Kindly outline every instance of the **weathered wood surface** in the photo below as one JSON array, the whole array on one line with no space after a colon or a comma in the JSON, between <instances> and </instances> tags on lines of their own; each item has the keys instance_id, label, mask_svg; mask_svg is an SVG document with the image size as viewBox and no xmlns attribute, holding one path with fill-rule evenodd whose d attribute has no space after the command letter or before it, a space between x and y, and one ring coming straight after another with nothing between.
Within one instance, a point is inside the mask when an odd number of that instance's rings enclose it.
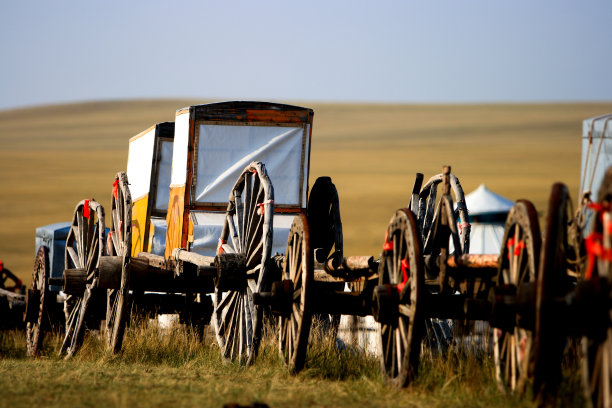
<instances>
[{"instance_id":1,"label":"weathered wood surface","mask_svg":"<svg viewBox=\"0 0 612 408\"><path fill-rule=\"evenodd\" d=\"M188 262L197 266L205 267L209 267L214 266L215 259L214 257L206 256L202 255L179 248L172 249L172 259L179 261Z\"/></svg>"},{"instance_id":2,"label":"weathered wood surface","mask_svg":"<svg viewBox=\"0 0 612 408\"><path fill-rule=\"evenodd\" d=\"M9 303L10 307L25 307L25 303L26 299L25 295L17 293L0 288L0 298L6 299Z\"/></svg>"}]
</instances>

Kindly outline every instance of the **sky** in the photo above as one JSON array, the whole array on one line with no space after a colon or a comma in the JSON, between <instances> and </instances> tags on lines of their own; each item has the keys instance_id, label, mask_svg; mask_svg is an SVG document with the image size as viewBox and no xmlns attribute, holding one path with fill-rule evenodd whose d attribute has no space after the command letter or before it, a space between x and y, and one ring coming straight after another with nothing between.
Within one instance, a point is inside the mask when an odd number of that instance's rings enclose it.
<instances>
[{"instance_id":1,"label":"sky","mask_svg":"<svg viewBox=\"0 0 612 408\"><path fill-rule=\"evenodd\" d=\"M0 110L36 105L103 100L155 98L178 98L342 102L443 103L594 101L612 101L612 0L512 0L345 1L323 0L299 1L190 1L128 1L0 0Z\"/></svg>"}]
</instances>

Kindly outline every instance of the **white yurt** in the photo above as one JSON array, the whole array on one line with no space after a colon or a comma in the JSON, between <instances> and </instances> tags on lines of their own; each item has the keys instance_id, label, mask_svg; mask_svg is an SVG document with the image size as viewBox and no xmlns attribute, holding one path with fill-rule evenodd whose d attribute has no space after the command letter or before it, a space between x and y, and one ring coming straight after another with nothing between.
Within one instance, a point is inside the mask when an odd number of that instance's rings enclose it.
<instances>
[{"instance_id":1,"label":"white yurt","mask_svg":"<svg viewBox=\"0 0 612 408\"><path fill-rule=\"evenodd\" d=\"M508 214L514 203L511 201L491 191L482 183L477 189L465 196L466 203L469 213L471 226L470 241L470 248L469 252L472 254L497 254L500 252L504 231L505 222Z\"/></svg>"}]
</instances>

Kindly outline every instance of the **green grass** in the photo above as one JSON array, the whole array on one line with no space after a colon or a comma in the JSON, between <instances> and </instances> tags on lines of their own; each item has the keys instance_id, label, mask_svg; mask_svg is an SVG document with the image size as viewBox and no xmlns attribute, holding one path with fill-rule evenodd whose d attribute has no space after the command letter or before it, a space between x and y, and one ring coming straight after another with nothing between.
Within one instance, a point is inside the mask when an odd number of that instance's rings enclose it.
<instances>
[{"instance_id":1,"label":"green grass","mask_svg":"<svg viewBox=\"0 0 612 408\"><path fill-rule=\"evenodd\" d=\"M191 330L180 328L165 333L152 326L137 325L128 329L122 353L114 357L106 352L103 341L93 335L87 336L84 346L72 360L67 361L56 359L61 337L56 334L47 339L44 357L29 360L25 355L23 332L5 332L0 335L0 387L3 391L0 406L142 406L204 406L219 407L230 402L245 404L262 401L272 407L288 406L437 407L450 406L483 407L493 406L520 407L533 405L528 397L521 398L499 392L494 380L492 360L487 357L478 358L451 351L446 357L423 357L420 374L414 384L403 390L390 389L382 383L376 358L352 348L339 351L322 335L312 335L306 368L298 375L290 375L279 357L275 343L270 336L264 342L259 356L254 365L247 367L222 361L211 331L206 332L202 341ZM569 406L581 403L578 382L569 378L565 386L567 397L559 403Z\"/></svg>"}]
</instances>

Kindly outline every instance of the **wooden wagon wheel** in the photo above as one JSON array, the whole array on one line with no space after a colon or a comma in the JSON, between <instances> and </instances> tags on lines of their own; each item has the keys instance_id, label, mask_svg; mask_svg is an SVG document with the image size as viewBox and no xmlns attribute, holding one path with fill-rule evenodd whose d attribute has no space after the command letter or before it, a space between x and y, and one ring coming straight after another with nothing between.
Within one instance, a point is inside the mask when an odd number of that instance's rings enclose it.
<instances>
[{"instance_id":1,"label":"wooden wagon wheel","mask_svg":"<svg viewBox=\"0 0 612 408\"><path fill-rule=\"evenodd\" d=\"M119 289L108 289L107 294L107 302L106 323L107 345L112 353L117 353L121 350L125 327L128 316L128 303L130 268L130 256L132 244L132 201L126 173L120 172L115 177L111 199L112 203L110 228L107 245L109 256L122 256L121 280Z\"/></svg>"},{"instance_id":2,"label":"wooden wagon wheel","mask_svg":"<svg viewBox=\"0 0 612 408\"><path fill-rule=\"evenodd\" d=\"M48 283L49 273L49 263L48 248L42 244L39 249L36 256L33 273L31 289L28 290L25 316L26 324L26 343L28 356L33 357L38 355L42 349L42 345L45 332L50 326L48 314L48 309L49 287Z\"/></svg>"},{"instance_id":3,"label":"wooden wagon wheel","mask_svg":"<svg viewBox=\"0 0 612 408\"><path fill-rule=\"evenodd\" d=\"M66 331L59 355L69 358L77 351L82 342L86 325L85 319L89 318L88 311L93 292L97 288L99 259L104 255L105 232L104 215L104 208L94 200L83 200L77 206L74 213L71 227L66 238L65 256L64 291L68 294L63 308L66 316ZM74 271L74 274L67 274L68 271ZM84 276L84 286L82 279L78 276Z\"/></svg>"},{"instance_id":4,"label":"wooden wagon wheel","mask_svg":"<svg viewBox=\"0 0 612 408\"><path fill-rule=\"evenodd\" d=\"M606 310L604 319L608 320L607 327L599 327L588 337L582 337L582 366L583 386L586 399L591 402L594 407L608 407L612 405L612 329L611 325L612 315L609 310ZM593 232L591 237L597 239L605 251L609 251L612 246L612 234L608 227L612 222L612 171L612 167L607 170L599 190L596 207L600 207L596 212ZM590 269L587 273L586 279L590 280L602 293L603 305L609 305L610 289L612 281L612 261L604 256L597 256L591 259ZM586 313L594 314L598 312L590 310Z\"/></svg>"},{"instance_id":5,"label":"wooden wagon wheel","mask_svg":"<svg viewBox=\"0 0 612 408\"><path fill-rule=\"evenodd\" d=\"M315 182L310 192L308 202L307 213L308 223L310 227L310 237L311 241L310 245L313 251L318 249L320 258L316 260L322 263L333 257L336 261L342 261L343 253L343 245L342 224L340 214L338 192L330 177L319 177Z\"/></svg>"},{"instance_id":6,"label":"wooden wagon wheel","mask_svg":"<svg viewBox=\"0 0 612 408\"><path fill-rule=\"evenodd\" d=\"M9 269L5 268L2 261L0 259L0 288L9 291L17 292L22 289L23 285L22 281L13 273Z\"/></svg>"},{"instance_id":7,"label":"wooden wagon wheel","mask_svg":"<svg viewBox=\"0 0 612 408\"><path fill-rule=\"evenodd\" d=\"M343 259L343 235L338 192L330 177L318 177L311 189L308 200L307 216L310 233L310 244L317 262L323 263L331 259L333 267L338 267ZM328 333L330 338L336 339L340 322L340 315L318 314L313 318L322 326L323 332ZM350 282L349 287L354 291L361 291L364 287L364 282ZM343 290L345 283L340 283L336 290Z\"/></svg>"},{"instance_id":8,"label":"wooden wagon wheel","mask_svg":"<svg viewBox=\"0 0 612 408\"><path fill-rule=\"evenodd\" d=\"M252 293L269 291L271 284L268 261L271 255L274 207L274 194L272 186L263 163L254 162L245 168L232 189L222 234L219 243L219 253L232 253L243 254L246 259L246 285L240 289L224 291L215 288L213 319L217 340L224 358L249 363L253 362L258 350L260 337L262 330L263 311L262 306L254 306Z\"/></svg>"},{"instance_id":9,"label":"wooden wagon wheel","mask_svg":"<svg viewBox=\"0 0 612 408\"><path fill-rule=\"evenodd\" d=\"M379 337L380 363L382 373L386 382L397 387L402 387L408 384L417 374L420 357L420 350L422 338L424 333L423 303L424 289L424 275L422 255L422 245L416 219L413 213L407 209L400 209L393 216L387 229L379 269L379 285L375 290L381 289L384 285L390 296L398 296L399 310L390 310L382 320Z\"/></svg>"},{"instance_id":10,"label":"wooden wagon wheel","mask_svg":"<svg viewBox=\"0 0 612 408\"><path fill-rule=\"evenodd\" d=\"M533 362L532 360L534 395L545 398L549 395L554 395L561 380L561 362L566 341L566 337L562 329L563 322L554 305L554 298L565 295L570 289L570 281L567 275L567 260L565 254L565 249L567 245L567 232L568 218L567 209L569 198L567 187L559 182L552 187L546 220L546 224L536 286L536 307Z\"/></svg>"},{"instance_id":11,"label":"wooden wagon wheel","mask_svg":"<svg viewBox=\"0 0 612 408\"><path fill-rule=\"evenodd\" d=\"M311 315L309 309L309 289L313 276L313 256L310 245L310 238L308 222L305 216L301 214L295 217L290 230L283 268L283 284L292 284L293 294L291 309L289 315L281 315L279 322L279 346L281 355L292 373L303 369L305 361L311 322Z\"/></svg>"},{"instance_id":12,"label":"wooden wagon wheel","mask_svg":"<svg viewBox=\"0 0 612 408\"><path fill-rule=\"evenodd\" d=\"M435 207L437 202L437 192L438 188L444 179L444 174L439 174L430 178L422 188L418 196L418 213L416 213L419 227L422 237L426 255L435 238L432 230L438 216L435 211ZM451 190L455 196L456 209L452 209L459 215L459 222L454 229L459 239L461 253L465 254L469 253L471 227L469 221L469 216L464 193L458 178L454 174L449 174L449 181ZM455 218L453 215L452 219L453 225L455 222ZM414 196L411 200L411 207L414 203L412 202Z\"/></svg>"},{"instance_id":13,"label":"wooden wagon wheel","mask_svg":"<svg viewBox=\"0 0 612 408\"><path fill-rule=\"evenodd\" d=\"M541 244L541 236L537 213L532 203L525 200L519 200L512 208L507 218L498 269L497 285L504 291L508 291L520 298L521 284L535 282L537 274ZM529 363L532 353L533 336L532 331L519 327L517 320L507 328L493 328L493 349L496 379L502 391L507 389L511 391L523 392L531 376L529 369Z\"/></svg>"}]
</instances>

